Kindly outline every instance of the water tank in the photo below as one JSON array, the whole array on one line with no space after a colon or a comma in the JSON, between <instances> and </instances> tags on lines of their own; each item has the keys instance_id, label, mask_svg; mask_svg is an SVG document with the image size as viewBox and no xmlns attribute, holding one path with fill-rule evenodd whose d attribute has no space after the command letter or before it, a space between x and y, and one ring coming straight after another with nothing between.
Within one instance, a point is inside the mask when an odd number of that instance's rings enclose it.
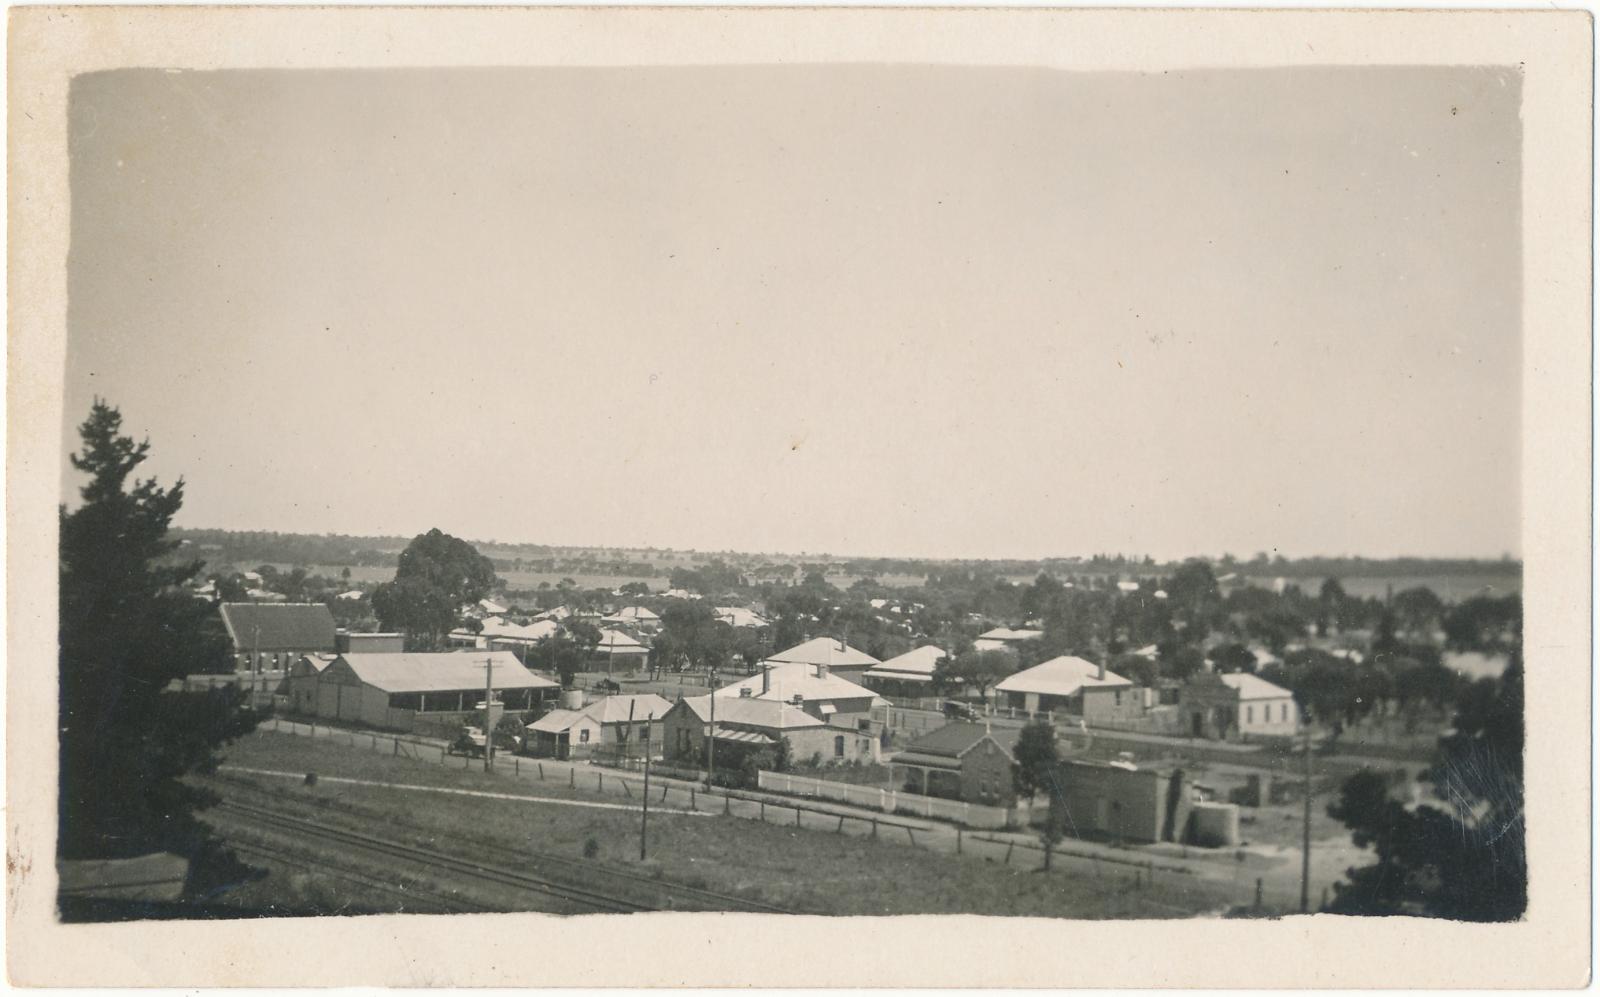
<instances>
[{"instance_id":1,"label":"water tank","mask_svg":"<svg viewBox=\"0 0 1600 997\"><path fill-rule=\"evenodd\" d=\"M1191 843L1205 847L1233 847L1239 843L1239 806L1230 803L1196 802L1191 810L1189 839Z\"/></svg>"},{"instance_id":2,"label":"water tank","mask_svg":"<svg viewBox=\"0 0 1600 997\"><path fill-rule=\"evenodd\" d=\"M579 689L563 690L560 695L560 708L574 710L581 709L584 705L584 691Z\"/></svg>"}]
</instances>

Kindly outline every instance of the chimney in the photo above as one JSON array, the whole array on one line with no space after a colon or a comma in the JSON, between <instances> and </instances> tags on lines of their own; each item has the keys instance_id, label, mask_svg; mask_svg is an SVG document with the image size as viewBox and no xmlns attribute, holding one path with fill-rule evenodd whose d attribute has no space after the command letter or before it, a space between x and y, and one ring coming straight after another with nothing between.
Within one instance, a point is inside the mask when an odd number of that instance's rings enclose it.
<instances>
[{"instance_id":1,"label":"chimney","mask_svg":"<svg viewBox=\"0 0 1600 997\"><path fill-rule=\"evenodd\" d=\"M817 678L822 679L828 677L828 665L820 663L815 666L815 674Z\"/></svg>"},{"instance_id":2,"label":"chimney","mask_svg":"<svg viewBox=\"0 0 1600 997\"><path fill-rule=\"evenodd\" d=\"M739 691L740 698L752 698L752 690L748 687L741 687Z\"/></svg>"},{"instance_id":3,"label":"chimney","mask_svg":"<svg viewBox=\"0 0 1600 997\"><path fill-rule=\"evenodd\" d=\"M1106 667L1104 661L1104 655L1102 655L1097 670L1097 679L1103 682L1106 677Z\"/></svg>"},{"instance_id":4,"label":"chimney","mask_svg":"<svg viewBox=\"0 0 1600 997\"><path fill-rule=\"evenodd\" d=\"M766 695L770 692L771 674L771 670L770 666L764 665L762 669L762 695Z\"/></svg>"}]
</instances>

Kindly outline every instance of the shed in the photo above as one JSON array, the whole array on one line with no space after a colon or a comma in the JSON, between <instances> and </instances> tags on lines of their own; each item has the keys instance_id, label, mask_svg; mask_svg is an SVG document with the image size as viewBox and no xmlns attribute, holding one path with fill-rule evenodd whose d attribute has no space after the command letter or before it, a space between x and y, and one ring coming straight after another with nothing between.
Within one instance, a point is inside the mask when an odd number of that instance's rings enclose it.
<instances>
[{"instance_id":1,"label":"shed","mask_svg":"<svg viewBox=\"0 0 1600 997\"><path fill-rule=\"evenodd\" d=\"M339 655L322 670L317 682L316 714L325 718L360 722L377 728L411 730L417 715L456 715L465 721L483 702L486 683L491 677L488 665L492 660L492 682L496 701L509 710L526 710L557 695L559 684L530 672L509 652L456 652L432 653L380 653Z\"/></svg>"}]
</instances>

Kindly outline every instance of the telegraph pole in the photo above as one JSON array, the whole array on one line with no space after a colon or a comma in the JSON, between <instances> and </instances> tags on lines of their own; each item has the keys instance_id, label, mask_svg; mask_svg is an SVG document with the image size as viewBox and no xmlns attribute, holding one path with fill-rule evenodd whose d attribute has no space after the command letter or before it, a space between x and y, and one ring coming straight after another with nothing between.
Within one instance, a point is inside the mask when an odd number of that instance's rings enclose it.
<instances>
[{"instance_id":1,"label":"telegraph pole","mask_svg":"<svg viewBox=\"0 0 1600 997\"><path fill-rule=\"evenodd\" d=\"M486 685L484 719L485 744L484 761L484 771L489 773L492 769L492 757L494 748L493 739L493 714L492 710L493 694L492 676L493 662L492 651L486 659Z\"/></svg>"},{"instance_id":2,"label":"telegraph pole","mask_svg":"<svg viewBox=\"0 0 1600 997\"><path fill-rule=\"evenodd\" d=\"M713 788L714 770L715 711L715 703L716 681L714 669L708 672L708 680L710 687L710 721L706 741L706 752L708 772L706 785L708 793Z\"/></svg>"},{"instance_id":3,"label":"telegraph pole","mask_svg":"<svg viewBox=\"0 0 1600 997\"><path fill-rule=\"evenodd\" d=\"M251 690L249 700L250 708L254 709L257 705L258 691L260 684L260 666L259 633L260 629L259 622L253 625L251 681Z\"/></svg>"},{"instance_id":4,"label":"telegraph pole","mask_svg":"<svg viewBox=\"0 0 1600 997\"><path fill-rule=\"evenodd\" d=\"M1302 862L1302 876L1300 902L1300 911L1306 914L1309 910L1309 894L1311 834L1312 798L1313 793L1311 755L1311 737L1309 724L1305 724L1305 729L1303 749L1303 759L1305 786Z\"/></svg>"},{"instance_id":5,"label":"telegraph pole","mask_svg":"<svg viewBox=\"0 0 1600 997\"><path fill-rule=\"evenodd\" d=\"M644 774L643 805L641 821L640 856L641 861L646 860L648 812L650 780L649 778L651 754L650 745L648 739L640 738L644 748ZM646 725L647 732L653 720L653 712L647 716Z\"/></svg>"}]
</instances>

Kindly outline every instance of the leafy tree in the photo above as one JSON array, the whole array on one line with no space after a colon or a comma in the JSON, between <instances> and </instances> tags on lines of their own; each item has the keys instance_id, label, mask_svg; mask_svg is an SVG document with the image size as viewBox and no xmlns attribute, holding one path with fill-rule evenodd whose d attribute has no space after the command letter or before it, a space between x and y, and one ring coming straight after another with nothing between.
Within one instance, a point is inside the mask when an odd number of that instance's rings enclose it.
<instances>
[{"instance_id":1,"label":"leafy tree","mask_svg":"<svg viewBox=\"0 0 1600 997\"><path fill-rule=\"evenodd\" d=\"M1161 664L1164 672L1176 680L1185 681L1204 668L1204 653L1190 643L1175 647L1163 648L1159 651Z\"/></svg>"},{"instance_id":2,"label":"leafy tree","mask_svg":"<svg viewBox=\"0 0 1600 997\"><path fill-rule=\"evenodd\" d=\"M1055 730L1047 721L1040 719L1028 723L1020 732L1014 751L1013 777L1018 793L1032 800L1041 790L1050 789L1054 782L1055 769L1059 759Z\"/></svg>"},{"instance_id":3,"label":"leafy tree","mask_svg":"<svg viewBox=\"0 0 1600 997\"><path fill-rule=\"evenodd\" d=\"M1354 843L1375 850L1377 863L1347 871L1348 882L1339 884L1329 911L1358 914L1423 914L1474 921L1502 921L1519 919L1526 909L1527 893L1523 783L1524 710L1521 661L1518 654L1500 679L1481 679L1460 699L1453 732L1441 738L1436 763L1428 778L1434 785L1435 803L1409 808L1391 797L1386 779L1368 770L1349 778L1327 812L1351 829Z\"/></svg>"},{"instance_id":4,"label":"leafy tree","mask_svg":"<svg viewBox=\"0 0 1600 997\"><path fill-rule=\"evenodd\" d=\"M1444 602L1428 587L1413 587L1401 591L1393 597L1392 608L1400 627L1410 634L1426 634L1436 626L1444 611Z\"/></svg>"},{"instance_id":5,"label":"leafy tree","mask_svg":"<svg viewBox=\"0 0 1600 997\"><path fill-rule=\"evenodd\" d=\"M1218 672L1226 673L1241 672L1254 672L1257 664L1254 654L1244 645L1237 643L1218 645L1210 654Z\"/></svg>"},{"instance_id":6,"label":"leafy tree","mask_svg":"<svg viewBox=\"0 0 1600 997\"><path fill-rule=\"evenodd\" d=\"M959 682L965 688L975 690L980 698L984 698L988 689L1015 671L1017 663L1015 656L1008 651L972 651L953 657L942 658L935 668L935 679L944 689Z\"/></svg>"},{"instance_id":7,"label":"leafy tree","mask_svg":"<svg viewBox=\"0 0 1600 997\"><path fill-rule=\"evenodd\" d=\"M434 650L442 646L446 634L459 622L461 609L488 595L498 584L493 564L470 544L435 528L413 539L400 556L394 581L378 586L372 594L372 605L383 627L405 632L407 647L412 650Z\"/></svg>"},{"instance_id":8,"label":"leafy tree","mask_svg":"<svg viewBox=\"0 0 1600 997\"><path fill-rule=\"evenodd\" d=\"M164 490L152 479L130 481L131 474L146 457L150 445L121 435L121 415L99 399L80 428L82 451L71 458L74 468L89 475L76 511L60 510L59 621L59 854L64 858L118 857L162 850L204 860L219 853L196 812L216 802L214 794L179 781L185 773L214 771L217 748L254 728L254 716L240 710L237 693L231 688L202 693L169 692L169 684L189 674L229 670L231 650L213 606L188 596L181 587L200 572L199 562L172 563L168 556L179 546L167 533L184 497L183 480ZM214 865L203 860L198 866L216 873Z\"/></svg>"}]
</instances>

